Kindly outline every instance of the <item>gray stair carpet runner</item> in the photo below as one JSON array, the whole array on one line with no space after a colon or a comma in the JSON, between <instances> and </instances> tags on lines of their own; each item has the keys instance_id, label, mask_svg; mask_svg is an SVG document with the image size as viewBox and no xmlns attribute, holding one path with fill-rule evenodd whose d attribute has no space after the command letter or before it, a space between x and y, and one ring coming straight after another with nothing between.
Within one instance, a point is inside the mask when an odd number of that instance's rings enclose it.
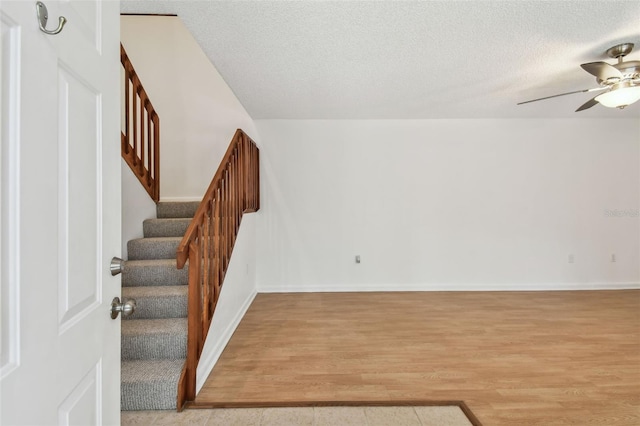
<instances>
[{"instance_id":1,"label":"gray stair carpet runner","mask_svg":"<svg viewBox=\"0 0 640 426\"><path fill-rule=\"evenodd\" d=\"M136 298L137 305L134 313L122 320L121 410L160 410L176 408L177 385L186 357L188 264L182 271L176 268L176 249L199 204L195 202L181 203L170 203L162 202L157 204L157 219L146 219L143 224L143 238L131 240L127 243L128 259L124 264L122 275L122 298Z\"/></svg>"}]
</instances>

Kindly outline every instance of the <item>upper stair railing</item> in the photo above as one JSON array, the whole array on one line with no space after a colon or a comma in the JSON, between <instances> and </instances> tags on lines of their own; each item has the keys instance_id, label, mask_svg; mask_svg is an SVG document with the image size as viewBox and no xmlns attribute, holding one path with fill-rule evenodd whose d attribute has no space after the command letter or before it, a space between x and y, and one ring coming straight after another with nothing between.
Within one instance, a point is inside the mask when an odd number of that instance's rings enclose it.
<instances>
[{"instance_id":1,"label":"upper stair railing","mask_svg":"<svg viewBox=\"0 0 640 426\"><path fill-rule=\"evenodd\" d=\"M194 401L196 394L196 370L205 340L218 300L242 218L244 213L256 212L259 208L260 197L259 190L259 151L254 141L239 128L235 134L220 165L211 182L177 250L177 268L182 269L188 260L189 266L187 359L178 386L177 406L179 411L183 408L186 401Z\"/></svg>"},{"instance_id":2,"label":"upper stair railing","mask_svg":"<svg viewBox=\"0 0 640 426\"><path fill-rule=\"evenodd\" d=\"M121 43L121 61L124 71L124 124L121 139L121 152L122 156L152 199L157 203L160 198L160 171L159 138L160 134L159 123L159 118L131 63Z\"/></svg>"}]
</instances>

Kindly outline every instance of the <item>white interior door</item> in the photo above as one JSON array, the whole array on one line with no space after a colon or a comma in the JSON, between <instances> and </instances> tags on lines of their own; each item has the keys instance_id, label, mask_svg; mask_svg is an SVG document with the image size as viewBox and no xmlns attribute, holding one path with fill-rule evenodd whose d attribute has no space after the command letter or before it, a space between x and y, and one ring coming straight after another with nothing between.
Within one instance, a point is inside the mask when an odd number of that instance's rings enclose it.
<instances>
[{"instance_id":1,"label":"white interior door","mask_svg":"<svg viewBox=\"0 0 640 426\"><path fill-rule=\"evenodd\" d=\"M0 259L2 326L0 421L2 425L23 424L119 424L120 390L120 318L114 321L109 316L111 300L120 294L120 279L109 274L109 261L120 251L119 6L118 1L66 0L45 0L49 17L47 29L57 28L59 16L65 16L69 22L58 35L47 35L38 28L35 1L4 1L0 3L2 33L1 78L2 82L1 109L2 124L0 229L2 240Z\"/></svg>"}]
</instances>

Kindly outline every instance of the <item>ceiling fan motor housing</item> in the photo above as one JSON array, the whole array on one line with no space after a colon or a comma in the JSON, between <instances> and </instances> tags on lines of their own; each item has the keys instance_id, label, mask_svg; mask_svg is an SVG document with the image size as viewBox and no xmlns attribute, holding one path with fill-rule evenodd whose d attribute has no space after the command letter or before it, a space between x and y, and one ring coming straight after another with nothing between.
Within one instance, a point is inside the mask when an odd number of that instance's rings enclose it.
<instances>
[{"instance_id":1,"label":"ceiling fan motor housing","mask_svg":"<svg viewBox=\"0 0 640 426\"><path fill-rule=\"evenodd\" d=\"M617 83L622 80L626 80L630 81L634 84L640 84L640 61L627 61L611 65L614 67L622 74L622 78L616 77L611 77L603 80L596 78L597 82L602 86L609 86Z\"/></svg>"}]
</instances>

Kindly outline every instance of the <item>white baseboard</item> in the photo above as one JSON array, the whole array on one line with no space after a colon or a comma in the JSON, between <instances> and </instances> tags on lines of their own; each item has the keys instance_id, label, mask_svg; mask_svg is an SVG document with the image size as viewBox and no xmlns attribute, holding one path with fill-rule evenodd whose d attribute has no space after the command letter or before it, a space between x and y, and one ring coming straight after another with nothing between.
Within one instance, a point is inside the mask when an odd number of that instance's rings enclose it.
<instances>
[{"instance_id":1,"label":"white baseboard","mask_svg":"<svg viewBox=\"0 0 640 426\"><path fill-rule=\"evenodd\" d=\"M257 295L255 288L248 296L243 303L241 307L215 344L214 348L208 354L205 358L200 359L197 369L196 380L196 394L200 391L208 376L220 357L225 348L246 312ZM204 372L204 374L199 373Z\"/></svg>"},{"instance_id":2,"label":"white baseboard","mask_svg":"<svg viewBox=\"0 0 640 426\"><path fill-rule=\"evenodd\" d=\"M196 196L192 197L161 197L160 202L198 202L202 201L202 196Z\"/></svg>"},{"instance_id":3,"label":"white baseboard","mask_svg":"<svg viewBox=\"0 0 640 426\"><path fill-rule=\"evenodd\" d=\"M495 284L479 283L471 283L439 284L435 283L415 284L390 284L360 285L355 284L331 285L293 286L269 285L258 285L257 293L286 293L309 292L375 292L420 291L537 291L606 290L640 289L640 282L612 282L604 283L593 283L499 283Z\"/></svg>"}]
</instances>

